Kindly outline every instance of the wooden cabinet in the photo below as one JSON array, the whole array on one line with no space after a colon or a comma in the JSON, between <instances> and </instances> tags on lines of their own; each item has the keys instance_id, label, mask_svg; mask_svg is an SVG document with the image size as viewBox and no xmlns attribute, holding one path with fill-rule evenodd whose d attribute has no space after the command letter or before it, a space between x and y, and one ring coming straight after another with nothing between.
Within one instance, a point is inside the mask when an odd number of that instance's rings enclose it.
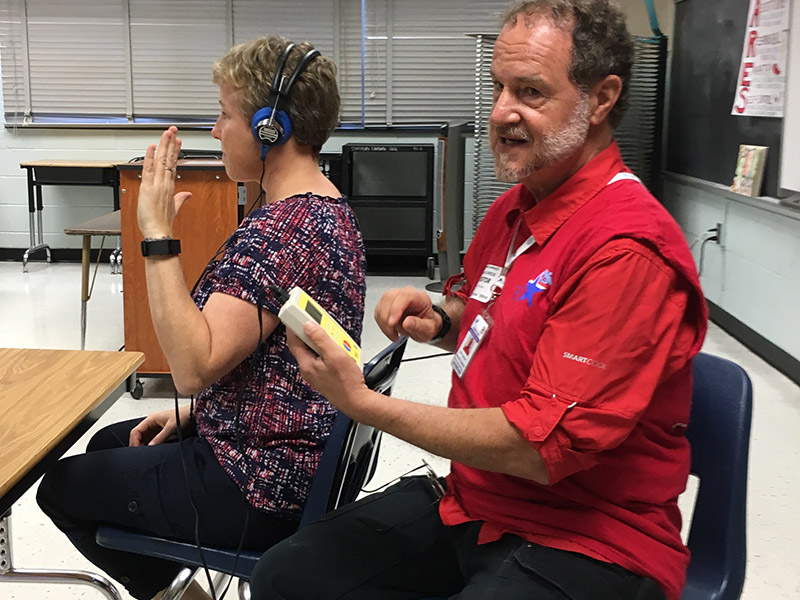
<instances>
[{"instance_id":1,"label":"wooden cabinet","mask_svg":"<svg viewBox=\"0 0 800 600\"><path fill-rule=\"evenodd\" d=\"M215 253L237 226L237 184L227 177L220 160L182 160L177 163L176 192L189 191L194 195L183 204L174 224L174 236L181 240L182 251L180 259L187 285L190 289ZM169 374L169 366L160 348L151 319L146 286L144 259L141 254L140 243L143 239L137 224L137 200L141 177L141 162L119 165L120 178L121 225L123 277L124 331L126 350L144 352L146 359L137 372L144 374Z\"/></svg>"}]
</instances>

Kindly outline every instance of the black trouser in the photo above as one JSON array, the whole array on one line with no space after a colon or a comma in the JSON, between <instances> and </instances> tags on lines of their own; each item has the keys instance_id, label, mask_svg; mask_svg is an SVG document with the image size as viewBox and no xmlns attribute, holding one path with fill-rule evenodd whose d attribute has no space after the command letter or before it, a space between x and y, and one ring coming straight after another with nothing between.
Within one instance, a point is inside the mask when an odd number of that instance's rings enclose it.
<instances>
[{"instance_id":1,"label":"black trouser","mask_svg":"<svg viewBox=\"0 0 800 600\"><path fill-rule=\"evenodd\" d=\"M382 493L372 495L335 511L271 548L259 561L251 577L251 589L253 600L412 600L431 596L476 600L664 600L663 592L653 580L640 577L619 566L598 561L580 554L552 549L530 543L508 533L494 543L477 545L480 523L474 522L452 527L443 526L438 514L438 500L426 477L407 478Z\"/></svg>"},{"instance_id":2,"label":"black trouser","mask_svg":"<svg viewBox=\"0 0 800 600\"><path fill-rule=\"evenodd\" d=\"M167 587L183 565L161 559L103 548L95 543L95 531L98 524L109 524L138 530L171 539L194 542L195 515L191 507L177 442L137 447L128 447L129 431L141 421L137 419L112 425L99 431L88 444L87 453L63 459L43 477L37 495L39 506L68 537L83 555L113 578L122 583L135 598L148 600ZM253 508L244 498L240 489L222 468L206 440L193 434L184 440L184 456L191 494L199 512L199 536L202 544L236 548L242 535L245 515L249 516L244 548L264 549L296 531L297 521L281 519Z\"/></svg>"}]
</instances>

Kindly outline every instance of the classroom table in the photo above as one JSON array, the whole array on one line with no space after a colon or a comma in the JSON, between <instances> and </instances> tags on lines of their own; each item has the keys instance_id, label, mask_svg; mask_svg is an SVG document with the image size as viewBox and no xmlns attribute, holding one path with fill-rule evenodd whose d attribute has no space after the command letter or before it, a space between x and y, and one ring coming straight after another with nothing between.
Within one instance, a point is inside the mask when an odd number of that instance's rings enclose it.
<instances>
[{"instance_id":1,"label":"classroom table","mask_svg":"<svg viewBox=\"0 0 800 600\"><path fill-rule=\"evenodd\" d=\"M4 582L23 582L80 583L92 586L111 600L121 600L118 591L105 577L88 572L17 569L13 566L10 521L11 507L97 420L124 392L127 380L144 360L144 354L137 352L123 352L0 348L0 588Z\"/></svg>"},{"instance_id":2,"label":"classroom table","mask_svg":"<svg viewBox=\"0 0 800 600\"><path fill-rule=\"evenodd\" d=\"M111 187L113 191L113 210L120 209L119 191L119 174L117 170L117 162L103 161L54 160L47 159L20 163L20 167L27 170L27 178L30 242L31 246L23 253L23 272L27 272L27 263L30 255L42 250L46 250L47 262L51 261L50 247L43 240L43 214L42 187L46 185L57 186L92 186Z\"/></svg>"},{"instance_id":3,"label":"classroom table","mask_svg":"<svg viewBox=\"0 0 800 600\"><path fill-rule=\"evenodd\" d=\"M64 230L66 235L83 235L82 252L81 310L81 350L85 349L85 342L87 315L87 303L91 296L91 290L89 284L89 278L91 243L91 237L98 235L104 237L110 235L121 236L121 225L120 210L113 212ZM116 271L113 266L117 261L112 256L112 273ZM95 268L95 278L97 272L97 268ZM91 285L93 289L94 278Z\"/></svg>"}]
</instances>

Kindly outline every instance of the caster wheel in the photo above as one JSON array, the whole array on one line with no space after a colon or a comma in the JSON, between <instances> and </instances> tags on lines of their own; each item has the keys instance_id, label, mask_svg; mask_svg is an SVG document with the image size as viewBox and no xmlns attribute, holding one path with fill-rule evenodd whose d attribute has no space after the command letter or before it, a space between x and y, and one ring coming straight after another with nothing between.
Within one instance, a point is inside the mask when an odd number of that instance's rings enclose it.
<instances>
[{"instance_id":1,"label":"caster wheel","mask_svg":"<svg viewBox=\"0 0 800 600\"><path fill-rule=\"evenodd\" d=\"M432 257L428 257L427 262L427 277L432 280L435 279L435 259Z\"/></svg>"},{"instance_id":2,"label":"caster wheel","mask_svg":"<svg viewBox=\"0 0 800 600\"><path fill-rule=\"evenodd\" d=\"M141 380L137 379L133 387L130 391L132 398L139 400L143 395L143 385Z\"/></svg>"}]
</instances>

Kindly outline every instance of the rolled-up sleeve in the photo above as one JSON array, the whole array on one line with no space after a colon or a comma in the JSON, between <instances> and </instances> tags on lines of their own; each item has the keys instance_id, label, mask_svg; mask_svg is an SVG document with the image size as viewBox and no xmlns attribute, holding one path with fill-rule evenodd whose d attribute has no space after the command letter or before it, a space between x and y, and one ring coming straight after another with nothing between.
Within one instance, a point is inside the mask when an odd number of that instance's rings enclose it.
<instances>
[{"instance_id":1,"label":"rolled-up sleeve","mask_svg":"<svg viewBox=\"0 0 800 600\"><path fill-rule=\"evenodd\" d=\"M529 376L518 398L501 405L506 417L543 457L551 484L597 463L599 453L622 444L647 408L657 386L683 365L697 334L691 314L695 307L686 306L690 296L688 283L657 254L648 247L632 239L611 241L598 251L582 269L561 286L553 301L555 309L545 325L538 343Z\"/></svg>"}]
</instances>

